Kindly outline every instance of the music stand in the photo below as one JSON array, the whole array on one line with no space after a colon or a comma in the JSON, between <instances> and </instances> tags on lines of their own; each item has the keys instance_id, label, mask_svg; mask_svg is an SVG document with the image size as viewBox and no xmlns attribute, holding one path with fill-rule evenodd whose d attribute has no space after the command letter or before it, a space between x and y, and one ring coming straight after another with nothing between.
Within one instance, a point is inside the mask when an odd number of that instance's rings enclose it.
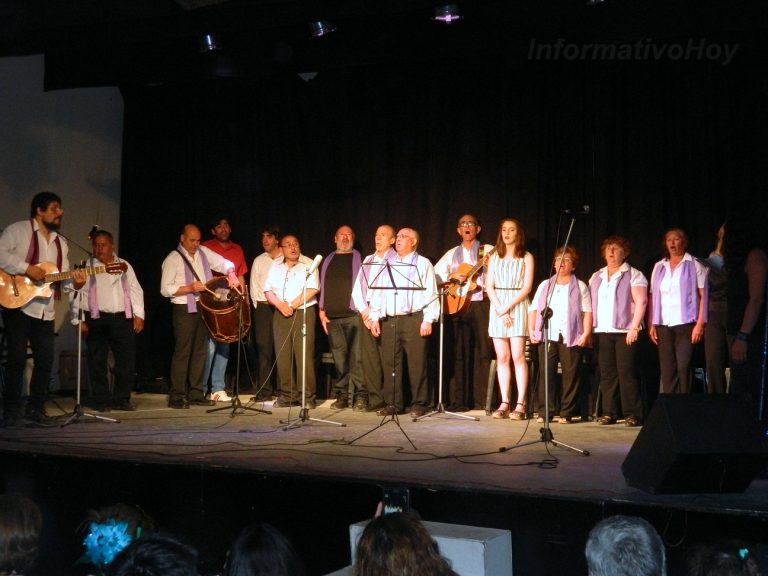
<instances>
[{"instance_id":1,"label":"music stand","mask_svg":"<svg viewBox=\"0 0 768 576\"><path fill-rule=\"evenodd\" d=\"M438 291L438 296L440 304L439 327L440 327L439 342L439 359L438 382L438 403L435 409L419 417L412 419L416 421L427 418L440 414L444 414L458 418L476 421L480 421L478 417L446 410L443 401L443 370L444 348L444 298L447 291L445 286Z\"/></svg>"},{"instance_id":2,"label":"music stand","mask_svg":"<svg viewBox=\"0 0 768 576\"><path fill-rule=\"evenodd\" d=\"M402 262L393 262L389 260L378 262L363 263L362 268L369 290L393 291L394 309L397 310L397 295L399 290L408 291L425 290L423 278L418 277L414 278L406 271L410 269L418 271L415 264ZM393 347L392 395L390 399L384 398L385 402L391 400L386 405L386 410L390 413L383 416L381 422L373 428L349 442L351 444L389 423L393 421L414 449L418 449L400 424L396 408L394 404L394 398L397 382L397 378L395 369L396 363L397 347L396 343L397 337L398 315L393 316L392 330L394 341ZM379 266L379 271L369 280L366 276L365 267ZM388 281L388 285L382 285L382 281Z\"/></svg>"},{"instance_id":3,"label":"music stand","mask_svg":"<svg viewBox=\"0 0 768 576\"><path fill-rule=\"evenodd\" d=\"M307 364L306 360L307 344L307 320L306 316L307 304L307 285L310 274L307 267L303 288L303 307L302 336L302 364L303 368L302 375L302 401L298 417L284 421L280 420L280 424L288 424L282 429L285 431L309 422L317 422L329 424L346 428L346 424L325 419L309 417L309 409L306 403L306 382Z\"/></svg>"},{"instance_id":4,"label":"music stand","mask_svg":"<svg viewBox=\"0 0 768 576\"><path fill-rule=\"evenodd\" d=\"M81 418L85 417L108 422L119 423L118 419L102 416L84 411L81 402L82 355L82 335L81 328L84 321L84 306L83 302L84 294L84 289L78 290L78 305L77 346L77 365L76 388L76 402L72 412L64 423L60 424L63 427L79 422Z\"/></svg>"},{"instance_id":5,"label":"music stand","mask_svg":"<svg viewBox=\"0 0 768 576\"><path fill-rule=\"evenodd\" d=\"M272 412L267 410L252 407L248 405L243 405L239 398L240 368L240 362L242 350L243 330L243 306L250 305L246 296L245 287L242 295L236 290L231 290L230 294L234 293L238 303L238 333L237 354L236 371L235 378L233 383L232 398L230 402L230 406L219 407L206 410L206 413L212 413L225 410L231 410L230 417L234 418L238 410L267 414L272 414Z\"/></svg>"},{"instance_id":6,"label":"music stand","mask_svg":"<svg viewBox=\"0 0 768 576\"><path fill-rule=\"evenodd\" d=\"M576 216L572 215L568 231L564 243L561 255L557 263L555 276L548 286L548 290L545 308L539 312L542 317L542 344L544 348L544 389L545 393L544 412L544 426L540 430L540 439L499 448L500 453L538 443L550 444L572 450L588 457L591 452L555 440L550 427L549 406L549 372L548 368L549 334L549 321L552 315L550 304L560 272L562 262L565 256L575 222Z\"/></svg>"}]
</instances>

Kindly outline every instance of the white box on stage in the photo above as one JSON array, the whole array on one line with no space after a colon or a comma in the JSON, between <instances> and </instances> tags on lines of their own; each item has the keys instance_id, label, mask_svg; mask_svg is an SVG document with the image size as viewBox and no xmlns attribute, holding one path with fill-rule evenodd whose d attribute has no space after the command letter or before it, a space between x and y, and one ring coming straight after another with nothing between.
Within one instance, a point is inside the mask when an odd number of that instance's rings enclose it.
<instances>
[{"instance_id":1,"label":"white box on stage","mask_svg":"<svg viewBox=\"0 0 768 576\"><path fill-rule=\"evenodd\" d=\"M422 521L438 545L441 555L449 560L454 571L461 576L513 576L511 531L506 530ZM350 525L350 540L352 563L356 562L356 551L357 543L368 521L364 521ZM344 576L353 572L348 567L327 576Z\"/></svg>"}]
</instances>

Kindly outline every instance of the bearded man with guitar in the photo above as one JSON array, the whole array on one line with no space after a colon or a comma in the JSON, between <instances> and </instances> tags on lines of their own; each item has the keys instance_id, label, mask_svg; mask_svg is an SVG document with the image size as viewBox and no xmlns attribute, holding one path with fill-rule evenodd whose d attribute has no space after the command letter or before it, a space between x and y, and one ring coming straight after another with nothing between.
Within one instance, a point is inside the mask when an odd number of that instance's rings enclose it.
<instances>
[{"instance_id":1,"label":"bearded man with guitar","mask_svg":"<svg viewBox=\"0 0 768 576\"><path fill-rule=\"evenodd\" d=\"M461 243L447 251L434 267L438 280L446 291L444 307L444 313L450 317L450 336L453 342L453 372L450 377L448 394L449 400L448 410L456 412L483 407L485 403L488 376L492 354L488 333L489 311L489 301L484 289L485 281L484 266L495 247L488 244L482 244L476 239L482 229L476 217L466 213L458 220L457 233L461 239ZM452 358L450 352L446 358Z\"/></svg>"},{"instance_id":2,"label":"bearded man with guitar","mask_svg":"<svg viewBox=\"0 0 768 576\"><path fill-rule=\"evenodd\" d=\"M3 399L3 426L18 427L24 424L21 415L22 384L28 343L32 351L34 366L30 383L30 391L24 420L34 424L46 424L48 419L45 409L54 356L54 296L48 284L53 281L62 281L55 289L57 298L61 289L68 291L81 288L86 282L86 271L76 270L69 273L68 248L66 240L58 235L63 213L60 197L52 192L39 192L32 200L29 220L19 221L8 226L0 237L0 267L4 272L0 280L0 302L8 347L7 381Z\"/></svg>"}]
</instances>

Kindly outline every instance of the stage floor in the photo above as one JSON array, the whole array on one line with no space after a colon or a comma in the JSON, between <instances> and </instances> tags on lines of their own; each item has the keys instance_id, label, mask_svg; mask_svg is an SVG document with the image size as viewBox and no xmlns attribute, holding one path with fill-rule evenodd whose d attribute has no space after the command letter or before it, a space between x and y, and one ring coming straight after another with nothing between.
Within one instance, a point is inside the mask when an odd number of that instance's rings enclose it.
<instances>
[{"instance_id":1,"label":"stage floor","mask_svg":"<svg viewBox=\"0 0 768 576\"><path fill-rule=\"evenodd\" d=\"M628 486L621 472L622 463L640 430L621 425L601 426L589 421L550 425L556 444L540 442L542 425L532 421L495 420L480 411L465 412L479 421L439 413L415 422L406 414L396 420L367 413L330 409L330 400L310 411L308 416L333 422L306 421L286 430L285 421L299 416L299 409L272 407L271 403L247 404L249 395L240 396L244 405L266 410L272 414L244 410L207 413L205 406L176 411L166 407L166 395L138 394L133 396L138 412L90 413L120 419L116 424L84 416L69 426L1 430L0 453L153 464L188 466L270 475L409 486L443 490L653 506L684 510L755 516L768 519L768 481L756 478L743 494L652 495ZM48 405L49 414L65 420L75 401L66 397L53 400ZM588 452L588 456L562 446L559 442Z\"/></svg>"}]
</instances>

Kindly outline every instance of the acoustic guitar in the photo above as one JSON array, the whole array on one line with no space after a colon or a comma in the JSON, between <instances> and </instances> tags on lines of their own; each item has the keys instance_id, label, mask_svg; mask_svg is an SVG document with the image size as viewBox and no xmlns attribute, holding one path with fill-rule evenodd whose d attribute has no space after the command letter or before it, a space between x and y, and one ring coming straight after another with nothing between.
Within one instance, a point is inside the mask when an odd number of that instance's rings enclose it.
<instances>
[{"instance_id":1,"label":"acoustic guitar","mask_svg":"<svg viewBox=\"0 0 768 576\"><path fill-rule=\"evenodd\" d=\"M47 298L52 295L51 283L66 280L72 278L72 272L59 272L55 264L47 261L36 264L46 272L44 281L36 282L24 275L11 275L0 268L0 306L9 309L20 308L36 297ZM117 274L124 273L127 269L127 265L123 262L115 262L108 265L82 268L87 276L104 273Z\"/></svg>"},{"instance_id":2,"label":"acoustic guitar","mask_svg":"<svg viewBox=\"0 0 768 576\"><path fill-rule=\"evenodd\" d=\"M468 263L462 263L452 275L465 275L465 281L452 280L447 285L445 297L445 310L448 315L455 315L464 313L469 307L471 303L471 294L477 287L475 280L475 276L483 266L486 258L492 255L496 251L495 247L489 251L473 266Z\"/></svg>"}]
</instances>

